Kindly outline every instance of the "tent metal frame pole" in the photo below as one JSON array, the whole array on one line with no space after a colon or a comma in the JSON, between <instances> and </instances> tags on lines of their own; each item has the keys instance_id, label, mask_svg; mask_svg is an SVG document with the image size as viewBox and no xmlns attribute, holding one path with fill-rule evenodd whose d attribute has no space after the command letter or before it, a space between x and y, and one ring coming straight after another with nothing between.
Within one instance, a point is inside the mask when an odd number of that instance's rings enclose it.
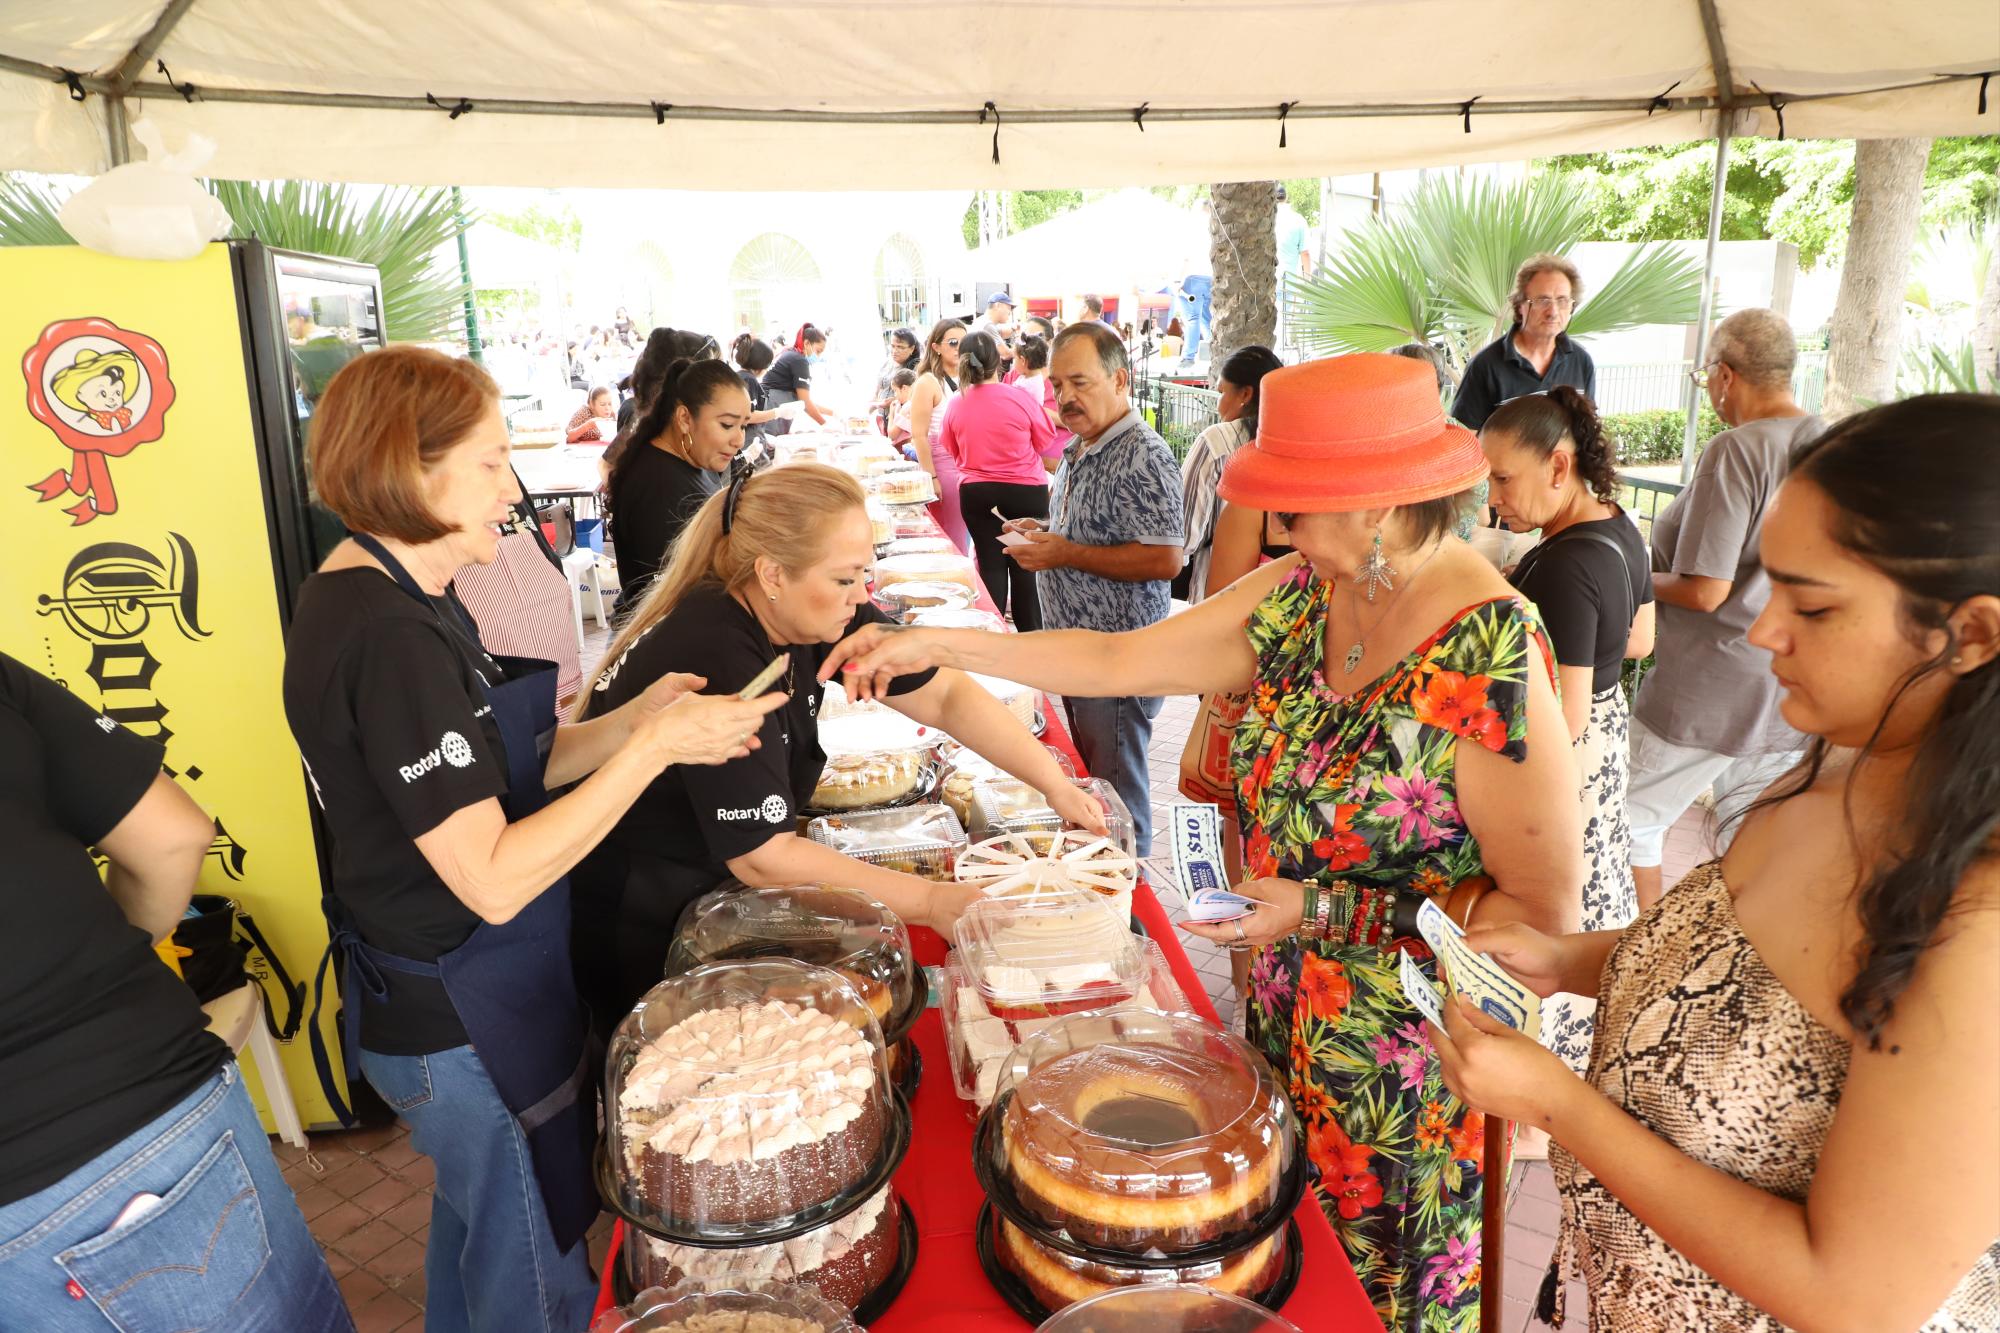
<instances>
[{"instance_id":1,"label":"tent metal frame pole","mask_svg":"<svg viewBox=\"0 0 2000 1333\"><path fill-rule=\"evenodd\" d=\"M1717 139L1700 300L1693 352L1692 369L1698 372L1705 363L1714 304L1715 268L1720 226L1726 192L1730 137L1729 117L1721 118ZM1695 462L1695 448L1699 431L1699 412L1703 392L1690 377L1686 390L1686 418L1680 464L1680 479L1684 486L1691 480Z\"/></svg>"},{"instance_id":2,"label":"tent metal frame pole","mask_svg":"<svg viewBox=\"0 0 2000 1333\"><path fill-rule=\"evenodd\" d=\"M113 82L127 88L138 82L138 76L148 62L154 59L170 34L193 5L194 0L169 0L151 26L121 62L112 77Z\"/></svg>"},{"instance_id":3,"label":"tent metal frame pole","mask_svg":"<svg viewBox=\"0 0 2000 1333\"><path fill-rule=\"evenodd\" d=\"M105 130L109 162L113 168L130 162L130 143L127 105L124 96L112 95L106 98Z\"/></svg>"},{"instance_id":4,"label":"tent metal frame pole","mask_svg":"<svg viewBox=\"0 0 2000 1333\"><path fill-rule=\"evenodd\" d=\"M948 108L887 112L854 112L685 105L673 105L667 122L687 120L788 124L981 126L979 109ZM459 95L440 96L438 103L419 97L211 87L196 87L192 98L210 103L368 110L415 111L433 115L450 110ZM1733 98L1710 96L1480 101L1471 115L1535 115L1583 112L1703 112L1731 110ZM653 102L580 102L468 98L472 113L660 120ZM1463 102L1293 105L1288 112L1290 119L1369 119L1430 116L1458 119L1468 114ZM1151 108L1146 124L1275 121L1275 106ZM1129 108L1085 108L1005 109L1006 124L1131 124ZM1944 74L1894 85L1792 95L1784 100L1792 105L1978 80L1982 72ZM185 100L184 89L162 82L136 82L121 89L100 77L84 76L80 82L87 91L146 99ZM0 56L0 69L44 73L61 82L62 71Z\"/></svg>"},{"instance_id":5,"label":"tent metal frame pole","mask_svg":"<svg viewBox=\"0 0 2000 1333\"><path fill-rule=\"evenodd\" d=\"M1723 207L1726 195L1729 148L1736 98L1730 59L1715 0L1696 0L1709 53L1718 106L1716 152L1707 225L1702 280L1691 369L1698 373L1705 364L1714 302L1715 265ZM1685 390L1685 422L1679 474L1683 487L1692 479L1703 389L1695 384L1692 373Z\"/></svg>"}]
</instances>

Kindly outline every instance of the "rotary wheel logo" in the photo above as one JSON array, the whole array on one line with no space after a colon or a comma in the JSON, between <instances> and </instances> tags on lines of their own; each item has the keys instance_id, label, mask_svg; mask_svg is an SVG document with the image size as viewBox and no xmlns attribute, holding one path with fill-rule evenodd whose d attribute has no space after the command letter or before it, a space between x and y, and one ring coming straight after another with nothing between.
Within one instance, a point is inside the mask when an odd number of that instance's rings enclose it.
<instances>
[{"instance_id":1,"label":"rotary wheel logo","mask_svg":"<svg viewBox=\"0 0 2000 1333\"><path fill-rule=\"evenodd\" d=\"M470 745L462 735L454 731L448 731L442 736L440 746L443 758L455 768L463 768L471 764L474 758Z\"/></svg>"},{"instance_id":2,"label":"rotary wheel logo","mask_svg":"<svg viewBox=\"0 0 2000 1333\"><path fill-rule=\"evenodd\" d=\"M764 800L761 807L762 816L767 822L776 823L782 822L788 813L788 806L782 797L773 794Z\"/></svg>"}]
</instances>

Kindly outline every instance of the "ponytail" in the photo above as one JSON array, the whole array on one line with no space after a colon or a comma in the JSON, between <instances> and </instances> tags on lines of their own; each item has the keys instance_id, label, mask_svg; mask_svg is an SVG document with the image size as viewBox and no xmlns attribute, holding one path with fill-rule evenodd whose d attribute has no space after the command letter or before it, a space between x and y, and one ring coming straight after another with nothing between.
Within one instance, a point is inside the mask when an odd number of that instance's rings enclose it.
<instances>
[{"instance_id":1,"label":"ponytail","mask_svg":"<svg viewBox=\"0 0 2000 1333\"><path fill-rule=\"evenodd\" d=\"M704 583L712 581L733 594L749 587L756 575L756 558L764 555L795 576L823 559L837 520L865 508L866 496L859 482L845 473L821 464L796 464L755 474L708 497L683 528L660 569L580 692L579 718L588 714L607 671L640 639ZM723 514L733 490L737 495L728 531L724 531ZM731 688L731 682L711 682L718 687Z\"/></svg>"},{"instance_id":2,"label":"ponytail","mask_svg":"<svg viewBox=\"0 0 2000 1333\"><path fill-rule=\"evenodd\" d=\"M1576 473L1595 498L1604 504L1615 504L1619 493L1615 443L1605 432L1591 399L1574 387L1563 385L1545 391L1516 397L1500 405L1489 415L1480 431L1505 435L1539 459L1547 460L1565 438L1573 445Z\"/></svg>"},{"instance_id":3,"label":"ponytail","mask_svg":"<svg viewBox=\"0 0 2000 1333\"><path fill-rule=\"evenodd\" d=\"M1222 365L1218 378L1240 388L1248 389L1251 395L1247 407L1238 420L1242 423L1246 439L1254 440L1257 436L1261 396L1261 380L1266 374L1283 367L1283 362L1270 348L1260 345L1250 345L1238 349Z\"/></svg>"},{"instance_id":4,"label":"ponytail","mask_svg":"<svg viewBox=\"0 0 2000 1333\"><path fill-rule=\"evenodd\" d=\"M666 365L658 391L650 405L642 410L630 429L606 452L610 474L607 487L612 511L618 508L619 494L630 471L631 460L638 452L670 434L676 409L684 406L693 417L725 387L744 389L738 373L725 362L711 358L696 360L679 358Z\"/></svg>"},{"instance_id":5,"label":"ponytail","mask_svg":"<svg viewBox=\"0 0 2000 1333\"><path fill-rule=\"evenodd\" d=\"M982 331L976 331L963 336L960 347L960 383L967 387L992 381L998 375L1001 359L997 341L992 335Z\"/></svg>"},{"instance_id":6,"label":"ponytail","mask_svg":"<svg viewBox=\"0 0 2000 1333\"><path fill-rule=\"evenodd\" d=\"M809 322L801 325L795 337L792 350L804 353L807 345L813 343L824 344L825 340L824 334Z\"/></svg>"}]
</instances>

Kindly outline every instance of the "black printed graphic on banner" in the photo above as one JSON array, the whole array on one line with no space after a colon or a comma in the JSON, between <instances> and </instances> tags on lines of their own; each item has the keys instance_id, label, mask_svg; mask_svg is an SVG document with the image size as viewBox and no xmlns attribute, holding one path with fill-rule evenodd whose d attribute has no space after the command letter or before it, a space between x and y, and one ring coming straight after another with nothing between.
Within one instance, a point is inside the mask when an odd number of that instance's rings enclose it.
<instances>
[{"instance_id":1,"label":"black printed graphic on banner","mask_svg":"<svg viewBox=\"0 0 2000 1333\"><path fill-rule=\"evenodd\" d=\"M146 632L155 609L171 611L180 634L192 640L207 637L208 631L201 627L198 614L199 566L192 544L178 533L168 533L167 559L163 560L142 547L116 541L85 546L68 564L61 594L41 594L37 599L40 615L60 614L74 635L91 640L126 641Z\"/></svg>"}]
</instances>

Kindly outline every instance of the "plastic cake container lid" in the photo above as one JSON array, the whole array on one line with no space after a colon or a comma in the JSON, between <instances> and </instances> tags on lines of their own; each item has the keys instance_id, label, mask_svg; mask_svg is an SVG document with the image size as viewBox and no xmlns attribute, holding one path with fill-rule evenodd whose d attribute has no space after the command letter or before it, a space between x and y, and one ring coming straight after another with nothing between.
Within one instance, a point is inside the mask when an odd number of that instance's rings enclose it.
<instances>
[{"instance_id":1,"label":"plastic cake container lid","mask_svg":"<svg viewBox=\"0 0 2000 1333\"><path fill-rule=\"evenodd\" d=\"M697 899L684 913L667 958L667 975L678 975L704 963L765 958L793 959L833 969L856 987L881 1026L885 1045L898 1040L907 1029L901 1022L922 1006L907 928L892 910L859 889L835 887L752 888L732 882Z\"/></svg>"}]
</instances>

